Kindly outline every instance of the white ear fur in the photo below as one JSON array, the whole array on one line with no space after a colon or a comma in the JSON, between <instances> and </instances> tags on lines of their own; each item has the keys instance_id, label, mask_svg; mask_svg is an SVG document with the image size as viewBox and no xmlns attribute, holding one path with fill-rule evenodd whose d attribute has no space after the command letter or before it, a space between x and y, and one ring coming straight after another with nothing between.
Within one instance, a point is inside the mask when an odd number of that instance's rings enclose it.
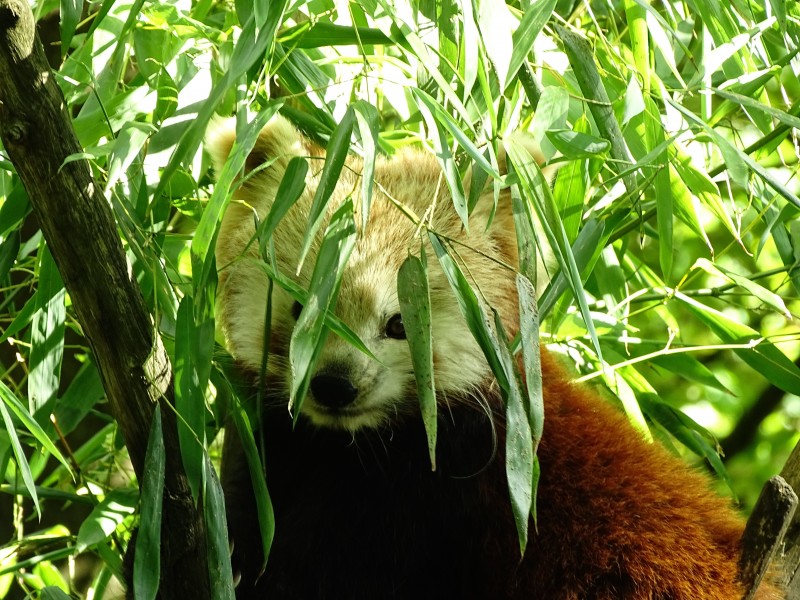
<instances>
[{"instance_id":1,"label":"white ear fur","mask_svg":"<svg viewBox=\"0 0 800 600\"><path fill-rule=\"evenodd\" d=\"M234 117L228 117L214 116L211 120L207 129L204 142L205 149L211 158L214 170L217 175L220 173L234 143L236 130L236 122Z\"/></svg>"}]
</instances>

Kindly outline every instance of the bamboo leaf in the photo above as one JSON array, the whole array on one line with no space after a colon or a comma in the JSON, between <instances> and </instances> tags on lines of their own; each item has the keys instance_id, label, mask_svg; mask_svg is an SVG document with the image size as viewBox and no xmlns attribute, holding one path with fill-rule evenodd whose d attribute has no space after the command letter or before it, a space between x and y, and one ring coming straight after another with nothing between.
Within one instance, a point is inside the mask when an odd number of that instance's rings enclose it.
<instances>
[{"instance_id":1,"label":"bamboo leaf","mask_svg":"<svg viewBox=\"0 0 800 600\"><path fill-rule=\"evenodd\" d=\"M379 141L379 115L375 107L362 101L353 104L355 118L358 125L364 157L364 167L361 177L362 202L361 209L362 228L366 230L373 195L375 168L375 164L377 157L377 145Z\"/></svg>"},{"instance_id":2,"label":"bamboo leaf","mask_svg":"<svg viewBox=\"0 0 800 600\"><path fill-rule=\"evenodd\" d=\"M492 337L490 321L474 292L458 266L446 250L439 238L433 232L429 232L429 239L450 286L455 296L462 314L471 333L481 348L493 373L503 389L509 389L509 385L504 368L502 366L502 361Z\"/></svg>"},{"instance_id":3,"label":"bamboo leaf","mask_svg":"<svg viewBox=\"0 0 800 600\"><path fill-rule=\"evenodd\" d=\"M294 157L289 161L267 217L259 223L256 236L260 241L260 255L265 256L268 243L275 229L291 207L295 204L305 189L308 170L308 160L303 157Z\"/></svg>"},{"instance_id":4,"label":"bamboo leaf","mask_svg":"<svg viewBox=\"0 0 800 600\"><path fill-rule=\"evenodd\" d=\"M217 180L211 197L204 211L193 238L191 249L193 281L196 296L207 288L213 264L213 246L216 240L223 214L230 201L230 189L234 180L244 168L245 162L255 144L259 134L268 121L276 114L282 103L277 102L270 104L250 122L237 129L237 136L221 173L217 174Z\"/></svg>"},{"instance_id":5,"label":"bamboo leaf","mask_svg":"<svg viewBox=\"0 0 800 600\"><path fill-rule=\"evenodd\" d=\"M538 0L525 9L518 27L512 32L512 51L508 69L508 76L511 77L517 73L531 50L537 37L550 18L556 6L558 0Z\"/></svg>"},{"instance_id":6,"label":"bamboo leaf","mask_svg":"<svg viewBox=\"0 0 800 600\"><path fill-rule=\"evenodd\" d=\"M198 500L203 486L204 469L205 415L205 392L209 374L213 344L214 321L211 315L204 311L200 322L195 322L195 304L192 297L187 295L181 301L178 311L176 330L174 371L175 375L175 407L178 414L178 433L180 444L182 461L193 496Z\"/></svg>"},{"instance_id":7,"label":"bamboo leaf","mask_svg":"<svg viewBox=\"0 0 800 600\"><path fill-rule=\"evenodd\" d=\"M145 458L144 476L140 486L140 523L135 542L133 575L134 600L156 600L160 578L160 559L162 506L165 470L165 457L160 404L154 410Z\"/></svg>"},{"instance_id":8,"label":"bamboo leaf","mask_svg":"<svg viewBox=\"0 0 800 600\"><path fill-rule=\"evenodd\" d=\"M56 398L60 381L61 365L63 356L66 315L65 299L66 291L55 263L47 247L42 244L39 266L39 285L36 296L36 311L33 315L31 333L31 352L29 361L28 392L30 412L40 420L49 410Z\"/></svg>"},{"instance_id":9,"label":"bamboo leaf","mask_svg":"<svg viewBox=\"0 0 800 600\"><path fill-rule=\"evenodd\" d=\"M398 272L397 289L403 323L407 337L416 381L417 391L424 425L426 429L432 470L436 470L437 409L434 373L430 297L427 275L427 266L423 247L420 258L409 256L401 266Z\"/></svg>"},{"instance_id":10,"label":"bamboo leaf","mask_svg":"<svg viewBox=\"0 0 800 600\"><path fill-rule=\"evenodd\" d=\"M327 148L325 162L312 203L309 213L308 226L304 235L304 244L300 256L298 267L298 272L305 260L320 227L329 201L336 187L341 172L349 151L351 137L354 125L354 109L350 107L341 121L334 131Z\"/></svg>"},{"instance_id":11,"label":"bamboo leaf","mask_svg":"<svg viewBox=\"0 0 800 600\"><path fill-rule=\"evenodd\" d=\"M741 287L757 298L783 315L789 320L793 319L784 301L779 295L767 289L755 282L730 271L705 259L701 258L696 261L693 267L701 269L712 275L720 276Z\"/></svg>"},{"instance_id":12,"label":"bamboo leaf","mask_svg":"<svg viewBox=\"0 0 800 600\"><path fill-rule=\"evenodd\" d=\"M356 231L353 215L353 200L347 200L331 217L322 241L311 278L308 296L292 333L289 350L289 354L292 376L292 383L289 406L297 417L309 386L318 355L328 331L324 326L326 313L333 310L344 269L355 243Z\"/></svg>"},{"instance_id":13,"label":"bamboo leaf","mask_svg":"<svg viewBox=\"0 0 800 600\"><path fill-rule=\"evenodd\" d=\"M744 346L734 350L739 357L774 385L787 392L800 395L800 369L782 352L773 344L765 340L758 332L747 326L733 320L721 313L679 292L675 292L675 298L680 301L700 320L704 323L725 343Z\"/></svg>"},{"instance_id":14,"label":"bamboo leaf","mask_svg":"<svg viewBox=\"0 0 800 600\"><path fill-rule=\"evenodd\" d=\"M124 519L134 513L139 496L136 491L127 489L113 490L96 505L80 526L76 543L78 552L83 552L93 546L102 542L111 536Z\"/></svg>"},{"instance_id":15,"label":"bamboo leaf","mask_svg":"<svg viewBox=\"0 0 800 600\"><path fill-rule=\"evenodd\" d=\"M364 27L345 26L321 21L307 22L281 30L278 35L278 41L295 49L302 49L346 45L394 45L394 42L379 29Z\"/></svg>"},{"instance_id":16,"label":"bamboo leaf","mask_svg":"<svg viewBox=\"0 0 800 600\"><path fill-rule=\"evenodd\" d=\"M254 435L248 416L241 406L235 406L230 412L235 424L247 463L256 503L259 529L261 534L262 550L264 558L263 567L268 559L275 532L275 520L273 507L270 495L267 488L264 470L259 454Z\"/></svg>"},{"instance_id":17,"label":"bamboo leaf","mask_svg":"<svg viewBox=\"0 0 800 600\"><path fill-rule=\"evenodd\" d=\"M160 181L154 195L157 199L163 193L170 179L180 165L189 160L199 146L217 106L227 92L256 61L264 56L267 50L274 42L274 33L282 18L287 2L284 0L270 4L269 21L259 28L252 18L245 23L240 37L235 47L227 70L217 84L213 87L209 97L202 104L195 119L182 136L167 165L162 172Z\"/></svg>"},{"instance_id":18,"label":"bamboo leaf","mask_svg":"<svg viewBox=\"0 0 800 600\"><path fill-rule=\"evenodd\" d=\"M13 452L17 467L24 483L26 489L33 502L37 514L41 519L41 509L36 488L29 464L21 445L11 416L6 407L10 392L7 387L0 382L0 393L4 402L0 402L0 412Z\"/></svg>"},{"instance_id":19,"label":"bamboo leaf","mask_svg":"<svg viewBox=\"0 0 800 600\"><path fill-rule=\"evenodd\" d=\"M559 214L555 207L549 187L536 163L524 147L512 138L505 144L515 172L520 176L520 184L528 201L523 204L529 219L533 222L532 210L536 212L537 222L544 228L550 247L554 252L559 265L577 301L597 353L601 356L599 343L590 314L587 301L582 284L581 272L578 268Z\"/></svg>"},{"instance_id":20,"label":"bamboo leaf","mask_svg":"<svg viewBox=\"0 0 800 600\"><path fill-rule=\"evenodd\" d=\"M230 548L227 532L226 510L222 488L207 454L203 457L205 489L203 506L208 542L208 573L211 586L211 594L213 598L221 600L235 600Z\"/></svg>"}]
</instances>

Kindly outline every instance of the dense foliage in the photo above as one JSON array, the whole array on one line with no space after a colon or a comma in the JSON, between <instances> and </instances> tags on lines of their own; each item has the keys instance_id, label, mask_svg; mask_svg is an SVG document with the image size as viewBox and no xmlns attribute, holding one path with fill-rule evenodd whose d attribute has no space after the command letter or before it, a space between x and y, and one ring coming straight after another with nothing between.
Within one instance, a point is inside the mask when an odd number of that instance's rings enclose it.
<instances>
[{"instance_id":1,"label":"dense foliage","mask_svg":"<svg viewBox=\"0 0 800 600\"><path fill-rule=\"evenodd\" d=\"M747 506L796 442L800 413L800 341L793 316L798 310L800 239L798 163L800 8L785 0L588 1L558 0L411 2L324 0L216 2L211 0L62 2L44 0L33 7L85 154L114 211L128 257L176 371L176 408L183 424L187 472L201 486L205 450L215 458L224 405L233 393L224 374L224 352L214 344L213 242L234 174L253 135L231 159L224 182L214 188L201 144L212 115L238 115L244 133L279 109L333 154L351 144L368 162L410 143L427 147L441 158L458 209L466 220L472 199L460 180L472 163L477 177L496 177L499 142L517 130L528 130L559 169L550 192L513 143L508 143L515 194L527 217L520 238L553 250L561 274L540 298L541 340L574 362L582 378L603 384L645 434L703 457ZM42 589L58 598L56 588L94 598L111 597L110 580L118 571L140 498L90 353L14 167L0 150L0 409L5 428L0 429L0 599ZM506 386L511 405L530 408L509 369L507 346L485 328L467 276L446 256L428 256L428 268L447 268ZM728 451L728 470L717 453L716 436ZM353 200L361 209L370 201L367 195Z\"/></svg>"}]
</instances>

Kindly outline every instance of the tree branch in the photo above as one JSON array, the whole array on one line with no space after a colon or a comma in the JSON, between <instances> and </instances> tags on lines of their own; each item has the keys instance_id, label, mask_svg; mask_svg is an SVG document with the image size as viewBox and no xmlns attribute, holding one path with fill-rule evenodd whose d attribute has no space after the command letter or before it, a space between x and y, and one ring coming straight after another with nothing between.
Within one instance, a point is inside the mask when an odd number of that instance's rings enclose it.
<instances>
[{"instance_id":1,"label":"tree branch","mask_svg":"<svg viewBox=\"0 0 800 600\"><path fill-rule=\"evenodd\" d=\"M65 100L46 61L43 49L35 33L34 20L27 0L0 0L0 138L26 189L48 245L55 260L93 354L114 415L123 434L137 476L142 479L145 453L155 402L163 402L164 438L167 459L162 528L162 598L209 598L203 515L197 511L182 468L174 413L170 406L173 388L171 365L136 284L130 277L122 247L110 209L85 160L64 161L82 151L72 128Z\"/></svg>"},{"instance_id":2,"label":"tree branch","mask_svg":"<svg viewBox=\"0 0 800 600\"><path fill-rule=\"evenodd\" d=\"M784 538L783 575L783 582L787 589L787 598L800 598L800 511L795 511L794 516L790 523ZM796 492L800 491L800 443L798 443L788 459L780 475Z\"/></svg>"}]
</instances>

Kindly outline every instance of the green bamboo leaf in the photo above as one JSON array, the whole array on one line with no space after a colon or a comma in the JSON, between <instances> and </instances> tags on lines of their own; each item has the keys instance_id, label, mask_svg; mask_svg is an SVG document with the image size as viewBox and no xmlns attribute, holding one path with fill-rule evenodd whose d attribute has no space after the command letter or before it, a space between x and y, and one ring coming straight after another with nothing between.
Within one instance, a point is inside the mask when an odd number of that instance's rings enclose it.
<instances>
[{"instance_id":1,"label":"green bamboo leaf","mask_svg":"<svg viewBox=\"0 0 800 600\"><path fill-rule=\"evenodd\" d=\"M293 331L290 343L289 354L292 376L292 385L289 404L297 418L309 386L315 364L328 331L324 326L326 313L333 310L344 269L356 239L356 230L353 214L354 207L350 198L332 215L323 238L311 278L308 296Z\"/></svg>"},{"instance_id":2,"label":"green bamboo leaf","mask_svg":"<svg viewBox=\"0 0 800 600\"><path fill-rule=\"evenodd\" d=\"M687 353L666 353L661 355L652 357L650 362L670 371L675 374L689 381L695 382L718 390L726 394L735 395L732 390L725 386L710 369L697 359Z\"/></svg>"},{"instance_id":3,"label":"green bamboo leaf","mask_svg":"<svg viewBox=\"0 0 800 600\"><path fill-rule=\"evenodd\" d=\"M241 34L234 48L228 67L221 79L212 87L209 95L200 108L195 119L183 134L168 163L162 172L160 181L153 195L156 199L163 193L170 179L180 165L191 159L199 146L207 128L208 124L218 105L225 95L252 66L256 61L262 59L270 46L274 44L275 31L283 17L288 1L282 0L270 4L269 22L258 29L254 20L250 19L244 24Z\"/></svg>"},{"instance_id":4,"label":"green bamboo leaf","mask_svg":"<svg viewBox=\"0 0 800 600\"><path fill-rule=\"evenodd\" d=\"M445 78L436 67L437 63L424 43L415 32L411 30L408 24L402 21L395 10L388 6L385 0L380 0L393 19L398 32L402 37L401 47L418 60L421 67L425 69L438 86L441 92L456 111L461 119L467 123L471 122L470 113L462 102L454 92L450 81Z\"/></svg>"},{"instance_id":5,"label":"green bamboo leaf","mask_svg":"<svg viewBox=\"0 0 800 600\"><path fill-rule=\"evenodd\" d=\"M312 203L309 213L308 224L304 237L304 244L299 258L298 273L305 260L320 227L327 209L327 204L335 189L350 148L351 138L355 120L353 107L349 107L343 118L332 134L326 152L326 159Z\"/></svg>"},{"instance_id":6,"label":"green bamboo leaf","mask_svg":"<svg viewBox=\"0 0 800 600\"><path fill-rule=\"evenodd\" d=\"M695 202L691 192L684 181L680 176L675 168L670 163L669 168L669 178L675 215L693 231L706 245L710 253L713 255L714 249L704 227L703 222L699 216Z\"/></svg>"},{"instance_id":7,"label":"green bamboo leaf","mask_svg":"<svg viewBox=\"0 0 800 600\"><path fill-rule=\"evenodd\" d=\"M763 97L763 89L771 80L779 78L785 64L784 60L788 59L789 63L796 55L796 51L777 61L770 67L755 73L749 73L732 82L726 82L724 90L748 97ZM719 103L708 120L709 126L715 126L725 119L731 116L738 108L740 104L727 99Z\"/></svg>"},{"instance_id":8,"label":"green bamboo leaf","mask_svg":"<svg viewBox=\"0 0 800 600\"><path fill-rule=\"evenodd\" d=\"M190 488L195 499L199 499L203 483L205 429L205 391L210 369L214 327L213 317L203 310L202 322L195 322L196 307L193 298L188 295L181 300L178 311L175 339L174 385L175 405L178 416L178 432L182 461Z\"/></svg>"},{"instance_id":9,"label":"green bamboo leaf","mask_svg":"<svg viewBox=\"0 0 800 600\"><path fill-rule=\"evenodd\" d=\"M520 186L524 193L523 197L528 200L522 204L531 223L537 222L544 230L547 240L566 279L577 301L597 353L601 357L600 346L590 313L587 300L583 289L581 273L577 265L559 214L556 209L548 184L535 161L530 155L526 148L512 138L505 143L515 173L519 176ZM537 214L535 221L532 210Z\"/></svg>"},{"instance_id":10,"label":"green bamboo leaf","mask_svg":"<svg viewBox=\"0 0 800 600\"><path fill-rule=\"evenodd\" d=\"M81 465L86 461L92 461L108 454L109 442L113 437L116 432L116 423L112 421L100 429L95 433L84 443L76 449L73 449L72 458L74 458L75 464ZM46 476L40 485L44 488L57 485L65 479L72 476L71 466L61 455L55 455L62 462ZM90 504L94 505L90 498ZM77 498L73 501L79 501Z\"/></svg>"},{"instance_id":11,"label":"green bamboo leaf","mask_svg":"<svg viewBox=\"0 0 800 600\"><path fill-rule=\"evenodd\" d=\"M656 421L684 445L697 455L706 459L730 489L734 491L731 479L715 447L707 441L713 438L710 433L682 412L672 407L653 394L644 393L638 396L639 403L648 415Z\"/></svg>"},{"instance_id":12,"label":"green bamboo leaf","mask_svg":"<svg viewBox=\"0 0 800 600\"><path fill-rule=\"evenodd\" d=\"M631 162L631 157L613 110L613 106L598 71L592 50L584 38L560 26L555 26L556 31L561 38L570 64L583 95L589 100L587 104L602 137L610 142L610 157L615 160L610 162L611 169L621 176L629 194L634 194L638 187L636 173L627 169Z\"/></svg>"},{"instance_id":13,"label":"green bamboo leaf","mask_svg":"<svg viewBox=\"0 0 800 600\"><path fill-rule=\"evenodd\" d=\"M588 181L586 163L582 160L571 160L560 168L556 176L552 192L553 198L570 243L574 243L577 238L583 218L584 203L586 198ZM573 126L573 131L582 134L587 134L592 129L586 114L582 114ZM586 158L590 157L591 151L599 147L590 142L583 148L589 152ZM558 149L566 156L572 156L566 152L574 153L575 149L571 146L568 150ZM551 140L550 140L556 148L560 148L560 141Z\"/></svg>"},{"instance_id":14,"label":"green bamboo leaf","mask_svg":"<svg viewBox=\"0 0 800 600\"><path fill-rule=\"evenodd\" d=\"M350 328L334 314L328 310L324 317L324 323L327 328L336 335L357 349L362 352L372 360L380 361ZM270 279L276 283L302 305L306 304L308 292L302 288L296 283L279 272L275 270L272 266L261 261L259 264Z\"/></svg>"},{"instance_id":15,"label":"green bamboo leaf","mask_svg":"<svg viewBox=\"0 0 800 600\"><path fill-rule=\"evenodd\" d=\"M66 291L55 263L47 246L43 244L40 247L39 270L39 284L36 295L36 311L33 316L31 331L31 349L29 361L28 392L30 411L37 419L47 418L51 405L55 400L59 389L61 366L64 348L64 339L66 315L65 299Z\"/></svg>"},{"instance_id":16,"label":"green bamboo leaf","mask_svg":"<svg viewBox=\"0 0 800 600\"><path fill-rule=\"evenodd\" d=\"M644 6L632 0L624 0L624 6L630 39L630 46L636 68L639 74L642 79L644 94L649 96L650 90L650 59L648 27L646 19L646 10Z\"/></svg>"},{"instance_id":17,"label":"green bamboo leaf","mask_svg":"<svg viewBox=\"0 0 800 600\"><path fill-rule=\"evenodd\" d=\"M104 193L108 192L123 176L127 168L136 160L145 144L153 133L157 131L156 127L150 123L130 122L123 127L117 134L112 144L113 148L108 159L108 173Z\"/></svg>"},{"instance_id":18,"label":"green bamboo leaf","mask_svg":"<svg viewBox=\"0 0 800 600\"><path fill-rule=\"evenodd\" d=\"M0 281L4 280L17 258L20 247L20 235L19 230L12 230L0 244Z\"/></svg>"},{"instance_id":19,"label":"green bamboo leaf","mask_svg":"<svg viewBox=\"0 0 800 600\"><path fill-rule=\"evenodd\" d=\"M463 187L463 183L452 153L448 145L447 137L444 130L434 115L434 111L427 102L423 101L419 108L424 117L432 136L435 153L440 162L451 195L454 208L466 229L468 229L468 221L467 202Z\"/></svg>"},{"instance_id":20,"label":"green bamboo leaf","mask_svg":"<svg viewBox=\"0 0 800 600\"><path fill-rule=\"evenodd\" d=\"M59 587L55 586L47 586L40 591L40 600L71 600L71 597Z\"/></svg>"},{"instance_id":21,"label":"green bamboo leaf","mask_svg":"<svg viewBox=\"0 0 800 600\"><path fill-rule=\"evenodd\" d=\"M10 392L6 386L0 382L0 393L4 402L0 402L0 412L13 452L17 467L25 486L32 501L38 517L41 518L41 509L34 480L24 451L17 436L15 426L10 414L6 406Z\"/></svg>"},{"instance_id":22,"label":"green bamboo leaf","mask_svg":"<svg viewBox=\"0 0 800 600\"><path fill-rule=\"evenodd\" d=\"M541 359L539 337L539 317L535 290L531 282L524 275L518 274L516 280L518 295L523 364L529 409L528 410L533 442L533 452L535 453L542 435L545 416L542 381Z\"/></svg>"},{"instance_id":23,"label":"green bamboo leaf","mask_svg":"<svg viewBox=\"0 0 800 600\"><path fill-rule=\"evenodd\" d=\"M459 267L445 249L438 236L429 231L429 239L450 286L456 298L461 313L467 324L468 328L483 352L492 371L503 389L510 389L500 357L493 341L490 322L476 295Z\"/></svg>"},{"instance_id":24,"label":"green bamboo leaf","mask_svg":"<svg viewBox=\"0 0 800 600\"><path fill-rule=\"evenodd\" d=\"M211 585L211 596L216 600L234 600L235 596L234 589L230 548L227 531L226 510L222 488L207 454L203 457L205 488L203 507L207 535L208 563L208 574Z\"/></svg>"},{"instance_id":25,"label":"green bamboo leaf","mask_svg":"<svg viewBox=\"0 0 800 600\"><path fill-rule=\"evenodd\" d=\"M724 342L728 344L746 345L747 347L733 350L738 356L775 386L789 393L800 395L800 368L773 344L766 340L756 331L727 317L722 313L702 304L676 290L674 298L680 301L700 320L704 323Z\"/></svg>"},{"instance_id":26,"label":"green bamboo leaf","mask_svg":"<svg viewBox=\"0 0 800 600\"><path fill-rule=\"evenodd\" d=\"M260 255L265 257L268 244L277 225L299 198L305 189L308 166L308 160L303 157L293 157L288 164L271 206L270 210L265 219L260 222L258 226L256 236L259 240Z\"/></svg>"},{"instance_id":27,"label":"green bamboo leaf","mask_svg":"<svg viewBox=\"0 0 800 600\"><path fill-rule=\"evenodd\" d=\"M421 102L428 110L430 116L438 125L429 127L433 130L441 130L440 125L445 128L476 163L482 169L497 179L501 178L499 171L487 159L484 153L480 151L443 107L422 90L414 88L411 91L415 98ZM442 146L447 150L446 137L442 134Z\"/></svg>"},{"instance_id":28,"label":"green bamboo leaf","mask_svg":"<svg viewBox=\"0 0 800 600\"><path fill-rule=\"evenodd\" d=\"M604 246L605 234L605 226L603 222L593 219L586 222L584 226L580 231L572 249L576 267L581 273L587 273L599 257ZM539 298L539 312L542 319L548 316L563 293L569 288L568 277L562 269L549 285Z\"/></svg>"},{"instance_id":29,"label":"green bamboo leaf","mask_svg":"<svg viewBox=\"0 0 800 600\"><path fill-rule=\"evenodd\" d=\"M377 145L379 141L379 125L380 119L377 109L372 105L362 101L358 101L353 105L354 113L358 126L364 157L364 168L361 177L362 202L361 211L362 227L366 227L373 196L375 165L377 157Z\"/></svg>"},{"instance_id":30,"label":"green bamboo leaf","mask_svg":"<svg viewBox=\"0 0 800 600\"><path fill-rule=\"evenodd\" d=\"M564 129L555 129L546 131L547 138L553 145L565 158L574 160L585 158L596 158L601 154L608 152L610 145L608 141L598 137L577 131Z\"/></svg>"},{"instance_id":31,"label":"green bamboo leaf","mask_svg":"<svg viewBox=\"0 0 800 600\"><path fill-rule=\"evenodd\" d=\"M69 48L77 26L80 21L84 3L83 0L60 0L60 9L59 13L60 19L61 51L62 57L66 55Z\"/></svg>"},{"instance_id":32,"label":"green bamboo leaf","mask_svg":"<svg viewBox=\"0 0 800 600\"><path fill-rule=\"evenodd\" d=\"M536 38L552 15L559 0L538 0L527 7L518 26L512 35L512 51L508 68L508 76L512 77L517 73L532 49Z\"/></svg>"},{"instance_id":33,"label":"green bamboo leaf","mask_svg":"<svg viewBox=\"0 0 800 600\"><path fill-rule=\"evenodd\" d=\"M741 287L766 304L779 312L789 320L793 319L782 298L777 294L767 289L755 282L713 263L706 259L700 258L695 263L692 269L699 268L714 276L722 277Z\"/></svg>"},{"instance_id":34,"label":"green bamboo leaf","mask_svg":"<svg viewBox=\"0 0 800 600\"><path fill-rule=\"evenodd\" d=\"M671 184L667 149L664 145L667 137L657 108L654 102L649 97L645 99L646 109L643 123L644 129L644 137L648 152L658 152L653 164L655 171L653 186L656 204L658 233L659 237L659 262L664 280L669 280L672 271L674 244L673 228L674 218L674 203Z\"/></svg>"},{"instance_id":35,"label":"green bamboo leaf","mask_svg":"<svg viewBox=\"0 0 800 600\"><path fill-rule=\"evenodd\" d=\"M126 489L113 490L95 506L90 514L84 520L79 529L76 544L76 552L84 552L91 547L102 542L112 535L119 525L129 516L134 514L139 495L136 490Z\"/></svg>"},{"instance_id":36,"label":"green bamboo leaf","mask_svg":"<svg viewBox=\"0 0 800 600\"><path fill-rule=\"evenodd\" d=\"M459 0L463 17L461 21L462 31L460 47L461 53L460 72L464 85L462 100L466 103L471 96L478 74L480 55L480 35L475 22L472 0Z\"/></svg>"},{"instance_id":37,"label":"green bamboo leaf","mask_svg":"<svg viewBox=\"0 0 800 600\"><path fill-rule=\"evenodd\" d=\"M540 265L539 257L543 254L540 250L541 241L537 237L536 228L526 214L524 206L524 201L520 194L518 186L512 186L510 190L512 210L519 262L518 268L520 273L529 280L537 283L547 281L549 274L539 273Z\"/></svg>"},{"instance_id":38,"label":"green bamboo leaf","mask_svg":"<svg viewBox=\"0 0 800 600\"><path fill-rule=\"evenodd\" d=\"M262 566L266 564L274 537L275 529L275 522L273 506L266 483L264 469L260 459L258 450L249 418L243 408L237 405L230 412L240 439L247 464L257 509L258 524L261 535L262 549L264 560Z\"/></svg>"},{"instance_id":39,"label":"green bamboo leaf","mask_svg":"<svg viewBox=\"0 0 800 600\"><path fill-rule=\"evenodd\" d=\"M784 111L764 104L755 99L733 91L729 90L711 87L711 90L717 95L745 108L761 112L795 129L800 129L800 118Z\"/></svg>"},{"instance_id":40,"label":"green bamboo leaf","mask_svg":"<svg viewBox=\"0 0 800 600\"><path fill-rule=\"evenodd\" d=\"M528 400L523 392L516 363L509 349L509 344L498 312L493 311L496 336L492 335L493 346L499 357L509 386L503 392L506 408L506 474L510 497L517 530L521 557L523 556L528 542L528 524L534 509L533 502L533 486L539 482L534 480L535 447L531 427L531 416L528 410Z\"/></svg>"},{"instance_id":41,"label":"green bamboo leaf","mask_svg":"<svg viewBox=\"0 0 800 600\"><path fill-rule=\"evenodd\" d=\"M437 409L434 374L430 298L427 274L427 266L423 247L420 258L410 255L401 266L398 272L397 289L402 318L411 354L421 412L427 435L432 470L436 471Z\"/></svg>"},{"instance_id":42,"label":"green bamboo leaf","mask_svg":"<svg viewBox=\"0 0 800 600\"><path fill-rule=\"evenodd\" d=\"M531 129L532 136L541 146L542 152L546 158L556 153L548 135L549 130L560 131L569 130L567 119L569 108L569 95L566 89L556 86L546 86L542 91L534 116Z\"/></svg>"},{"instance_id":43,"label":"green bamboo leaf","mask_svg":"<svg viewBox=\"0 0 800 600\"><path fill-rule=\"evenodd\" d=\"M278 41L288 47L303 49L344 45L394 45L393 41L380 30L375 28L338 25L322 21L313 22L309 21L281 30L278 35Z\"/></svg>"},{"instance_id":44,"label":"green bamboo leaf","mask_svg":"<svg viewBox=\"0 0 800 600\"><path fill-rule=\"evenodd\" d=\"M459 267L446 251L439 238L433 232L429 232L430 242L450 285L469 330L479 345L499 385L506 407L506 472L521 552L525 549L528 537L528 521L532 510L535 461L530 421L526 408L527 402L521 389L518 370L509 349L508 343L498 314L494 311L494 328L480 302Z\"/></svg>"},{"instance_id":45,"label":"green bamboo leaf","mask_svg":"<svg viewBox=\"0 0 800 600\"><path fill-rule=\"evenodd\" d=\"M104 0L99 10L95 15L90 25L89 29L87 33L87 38L91 37L97 27L102 24L105 18L114 4L116 0Z\"/></svg>"},{"instance_id":46,"label":"green bamboo leaf","mask_svg":"<svg viewBox=\"0 0 800 600\"><path fill-rule=\"evenodd\" d=\"M694 165L691 157L679 143L673 143L669 149L672 154L672 165L686 189L699 199L702 204L711 211L719 222L723 224L734 237L738 239L740 235L720 196L719 190L709 176ZM682 197L682 192L674 192L675 197ZM705 238L705 233L700 236Z\"/></svg>"},{"instance_id":47,"label":"green bamboo leaf","mask_svg":"<svg viewBox=\"0 0 800 600\"><path fill-rule=\"evenodd\" d=\"M800 208L800 199L778 180L766 169L741 150L737 148L693 113L667 97L668 103L686 117L688 121L699 126L711 137L723 156L727 170L734 181L744 189L748 188L748 169L758 175L764 182L775 190L780 195L796 207Z\"/></svg>"},{"instance_id":48,"label":"green bamboo leaf","mask_svg":"<svg viewBox=\"0 0 800 600\"><path fill-rule=\"evenodd\" d=\"M140 516L139 527L135 541L133 577L134 600L155 600L159 588L162 505L165 470L165 455L160 404L155 406L145 458L144 473L140 488Z\"/></svg>"},{"instance_id":49,"label":"green bamboo leaf","mask_svg":"<svg viewBox=\"0 0 800 600\"><path fill-rule=\"evenodd\" d=\"M21 183L16 183L5 196L3 201L0 205L0 238L6 239L9 233L18 229L21 223L32 210L29 199L25 190Z\"/></svg>"},{"instance_id":50,"label":"green bamboo leaf","mask_svg":"<svg viewBox=\"0 0 800 600\"><path fill-rule=\"evenodd\" d=\"M173 115L177 110L179 103L179 90L177 84L166 69L162 68L159 71L156 82L157 101L153 114L153 122L159 124L163 125L164 121Z\"/></svg>"},{"instance_id":51,"label":"green bamboo leaf","mask_svg":"<svg viewBox=\"0 0 800 600\"><path fill-rule=\"evenodd\" d=\"M104 389L94 362L88 360L80 369L70 383L66 391L57 399L53 412L57 424L61 433L65 436L74 431L84 418L105 395Z\"/></svg>"}]
</instances>

